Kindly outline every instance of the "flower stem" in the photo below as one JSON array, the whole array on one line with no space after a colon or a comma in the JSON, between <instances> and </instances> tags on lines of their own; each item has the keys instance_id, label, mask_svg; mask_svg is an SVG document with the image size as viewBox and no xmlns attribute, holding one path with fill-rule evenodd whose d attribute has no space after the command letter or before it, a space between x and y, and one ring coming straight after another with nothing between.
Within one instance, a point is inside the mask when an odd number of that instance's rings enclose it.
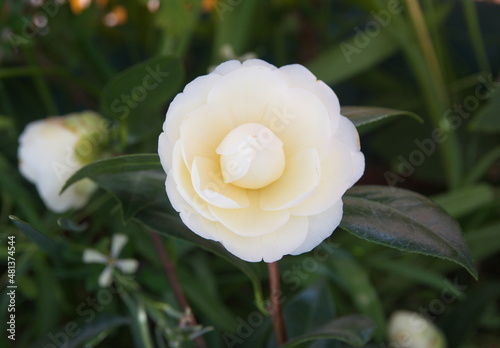
<instances>
[{"instance_id":1,"label":"flower stem","mask_svg":"<svg viewBox=\"0 0 500 348\"><path fill-rule=\"evenodd\" d=\"M280 277L279 271L278 262L274 262L272 263L268 263L268 269L270 285L271 309L272 314L273 318L273 323L275 332L277 339L278 344L281 345L287 341L287 337L286 330L282 309L281 302Z\"/></svg>"},{"instance_id":2,"label":"flower stem","mask_svg":"<svg viewBox=\"0 0 500 348\"><path fill-rule=\"evenodd\" d=\"M149 233L164 270L166 274L175 296L178 302L181 307L182 311L188 315L188 320L190 325L196 326L197 324L196 320L194 316L191 311L189 304L180 284L175 268L167 254L162 244L161 238L158 234L151 230L149 230ZM195 340L196 346L199 348L206 348L206 345L204 341L203 337L199 336Z\"/></svg>"}]
</instances>

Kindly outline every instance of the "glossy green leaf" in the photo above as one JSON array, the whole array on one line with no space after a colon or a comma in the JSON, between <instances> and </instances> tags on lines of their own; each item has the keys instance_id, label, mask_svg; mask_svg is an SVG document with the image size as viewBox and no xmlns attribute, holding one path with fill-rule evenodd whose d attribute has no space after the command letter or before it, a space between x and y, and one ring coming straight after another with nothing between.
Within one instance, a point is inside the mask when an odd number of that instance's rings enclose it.
<instances>
[{"instance_id":1,"label":"glossy green leaf","mask_svg":"<svg viewBox=\"0 0 500 348\"><path fill-rule=\"evenodd\" d=\"M378 186L357 186L350 189L343 198L344 204L344 214L340 227L345 230L361 238L401 250L415 252L451 260L463 266L477 279L477 272L469 250L464 240L458 223L441 208L429 199L412 191L392 187Z\"/></svg>"},{"instance_id":2,"label":"glossy green leaf","mask_svg":"<svg viewBox=\"0 0 500 348\"><path fill-rule=\"evenodd\" d=\"M336 319L321 328L307 334L296 337L290 340L285 344L279 347L284 348L290 348L295 347L303 343L323 339L329 339L341 341L351 345L359 347L367 343L371 337L374 327L372 320L362 315L352 315Z\"/></svg>"},{"instance_id":3,"label":"glossy green leaf","mask_svg":"<svg viewBox=\"0 0 500 348\"><path fill-rule=\"evenodd\" d=\"M131 116L144 122L144 118L150 115L155 115L159 113L160 109L168 100L179 89L184 77L184 70L179 58L166 56L156 56L133 66L118 74L111 79L104 88L102 94L101 105L106 114L114 119L123 120Z\"/></svg>"},{"instance_id":4,"label":"glossy green leaf","mask_svg":"<svg viewBox=\"0 0 500 348\"><path fill-rule=\"evenodd\" d=\"M59 255L60 251L60 247L57 242L48 237L44 234L38 231L33 227L29 224L21 220L15 216L8 216L12 222L32 241L36 244L45 252L49 255L54 256Z\"/></svg>"},{"instance_id":5,"label":"glossy green leaf","mask_svg":"<svg viewBox=\"0 0 500 348\"><path fill-rule=\"evenodd\" d=\"M345 106L341 108L341 114L345 116L351 120L357 128L358 127L363 126L372 123L380 121L386 119L390 117L401 116L409 116L415 119L420 122L424 120L417 115L411 112L382 107L362 106Z\"/></svg>"},{"instance_id":6,"label":"glossy green leaf","mask_svg":"<svg viewBox=\"0 0 500 348\"><path fill-rule=\"evenodd\" d=\"M127 155L96 161L82 168L69 178L61 190L61 193L72 184L84 178L89 178L91 179L104 174L112 174L130 172L153 169L161 169L159 158L157 154L142 154L138 155Z\"/></svg>"},{"instance_id":7,"label":"glossy green leaf","mask_svg":"<svg viewBox=\"0 0 500 348\"><path fill-rule=\"evenodd\" d=\"M335 307L330 290L326 282L319 282L303 290L289 300L285 300L283 310L284 318L287 328L287 334L291 337L299 336L308 333L329 322L335 317Z\"/></svg>"}]
</instances>

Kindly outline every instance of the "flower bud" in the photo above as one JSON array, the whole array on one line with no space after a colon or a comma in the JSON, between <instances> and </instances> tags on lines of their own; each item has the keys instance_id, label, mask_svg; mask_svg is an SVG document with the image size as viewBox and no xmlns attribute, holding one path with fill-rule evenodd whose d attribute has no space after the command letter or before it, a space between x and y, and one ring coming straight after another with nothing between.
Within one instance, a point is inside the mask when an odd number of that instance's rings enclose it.
<instances>
[{"instance_id":1,"label":"flower bud","mask_svg":"<svg viewBox=\"0 0 500 348\"><path fill-rule=\"evenodd\" d=\"M406 311L396 311L391 317L388 325L389 347L394 348L446 348L446 342L444 336L435 325L418 313Z\"/></svg>"},{"instance_id":2,"label":"flower bud","mask_svg":"<svg viewBox=\"0 0 500 348\"><path fill-rule=\"evenodd\" d=\"M19 138L18 158L19 162L19 170L24 177L35 184L42 199L48 208L55 212L62 212L73 208L77 209L84 206L97 187L90 179L84 179L74 184L59 196L59 192L68 178L85 165L103 157L105 145L107 145L109 132L106 120L94 112L87 111L85 112L72 114L62 117L51 117L29 123Z\"/></svg>"}]
</instances>

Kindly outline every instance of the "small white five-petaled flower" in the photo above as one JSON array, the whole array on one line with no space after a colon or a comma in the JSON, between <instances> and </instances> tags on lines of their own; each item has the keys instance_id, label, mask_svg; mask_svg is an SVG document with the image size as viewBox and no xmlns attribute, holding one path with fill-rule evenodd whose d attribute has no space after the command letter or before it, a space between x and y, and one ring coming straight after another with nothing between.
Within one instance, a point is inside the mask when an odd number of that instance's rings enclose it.
<instances>
[{"instance_id":1,"label":"small white five-petaled flower","mask_svg":"<svg viewBox=\"0 0 500 348\"><path fill-rule=\"evenodd\" d=\"M98 284L102 287L106 287L111 286L113 269L116 267L125 273L132 274L137 270L138 264L137 260L131 259L117 259L118 256L128 240L128 236L121 234L114 234L111 243L111 251L109 257L93 249L85 249L83 253L83 263L100 263L106 265L98 280Z\"/></svg>"}]
</instances>

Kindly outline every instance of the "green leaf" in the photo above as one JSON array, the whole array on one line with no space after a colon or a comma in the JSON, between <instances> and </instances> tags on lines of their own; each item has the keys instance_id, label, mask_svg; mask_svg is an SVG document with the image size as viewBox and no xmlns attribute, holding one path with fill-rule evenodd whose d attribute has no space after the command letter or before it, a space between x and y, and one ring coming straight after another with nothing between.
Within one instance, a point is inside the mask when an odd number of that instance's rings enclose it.
<instances>
[{"instance_id":1,"label":"green leaf","mask_svg":"<svg viewBox=\"0 0 500 348\"><path fill-rule=\"evenodd\" d=\"M59 255L60 251L60 247L58 243L35 229L34 227L16 217L17 216L8 216L12 222L32 241L36 244L45 252L50 256L54 256Z\"/></svg>"},{"instance_id":2,"label":"green leaf","mask_svg":"<svg viewBox=\"0 0 500 348\"><path fill-rule=\"evenodd\" d=\"M358 237L380 244L404 251L409 251L439 257L453 261L463 266L477 279L477 272L469 250L464 240L458 223L441 208L429 199L414 192L398 188L381 186L357 186L350 189L343 198L344 204L344 214L340 227Z\"/></svg>"},{"instance_id":3,"label":"green leaf","mask_svg":"<svg viewBox=\"0 0 500 348\"><path fill-rule=\"evenodd\" d=\"M289 336L293 337L308 333L332 320L335 316L335 308L330 290L326 282L320 282L303 290L292 298L286 301L283 312Z\"/></svg>"},{"instance_id":4,"label":"green leaf","mask_svg":"<svg viewBox=\"0 0 500 348\"><path fill-rule=\"evenodd\" d=\"M243 261L227 251L220 243L204 239L191 231L185 226L177 215L169 214L166 210L150 209L144 209L137 214L134 219L146 227L165 235L174 237L188 241L209 251L225 259L239 268L248 276L252 283L256 300L256 304L261 311L266 311L263 305L263 297L260 283L260 279L258 275L249 263Z\"/></svg>"},{"instance_id":5,"label":"green leaf","mask_svg":"<svg viewBox=\"0 0 500 348\"><path fill-rule=\"evenodd\" d=\"M182 223L177 212L170 206L165 190L165 173L154 169L161 169L158 155L146 154L144 155L130 155L112 158L92 163L82 168L67 181L63 189L82 178L90 178L114 196L120 204L125 220L132 218L144 226L167 236L171 236L191 242L224 258L241 269L250 279L254 288L257 305L261 311L265 311L259 277L250 265L228 252L220 243L207 240L195 234Z\"/></svg>"},{"instance_id":6,"label":"green leaf","mask_svg":"<svg viewBox=\"0 0 500 348\"><path fill-rule=\"evenodd\" d=\"M110 317L103 315L97 315L95 319L90 323L86 323L82 320L76 320L66 323L66 326L60 328L57 332L65 332L67 325L73 325L70 327L77 327L71 332L77 334L71 337L68 344L64 346L67 348L76 348L81 347L102 333L123 325L130 323L130 319L126 317L114 316Z\"/></svg>"},{"instance_id":7,"label":"green leaf","mask_svg":"<svg viewBox=\"0 0 500 348\"><path fill-rule=\"evenodd\" d=\"M383 120L389 117L400 116L409 116L413 118L422 123L423 119L417 115L411 112L382 107L356 106L345 106L341 108L341 114L349 118L353 122L356 127L358 127Z\"/></svg>"},{"instance_id":8,"label":"green leaf","mask_svg":"<svg viewBox=\"0 0 500 348\"><path fill-rule=\"evenodd\" d=\"M463 343L467 341L477 331L485 312L490 308L494 307L497 302L500 295L500 282L486 282L469 292L466 300L453 306L451 311L441 322L441 326L447 337L449 347L463 347Z\"/></svg>"},{"instance_id":9,"label":"green leaf","mask_svg":"<svg viewBox=\"0 0 500 348\"><path fill-rule=\"evenodd\" d=\"M13 169L7 159L0 154L0 187L2 191L8 194L15 199L20 210L24 214L23 216L30 221L38 228L43 230L44 225L39 218L37 213L37 209L30 194L22 184L20 181L21 179L17 171Z\"/></svg>"},{"instance_id":10,"label":"green leaf","mask_svg":"<svg viewBox=\"0 0 500 348\"><path fill-rule=\"evenodd\" d=\"M467 242L470 247L472 255L478 260L482 260L492 256L499 252L500 252L500 221L496 221L496 222L490 225L480 228L475 228L467 233L465 236Z\"/></svg>"},{"instance_id":11,"label":"green leaf","mask_svg":"<svg viewBox=\"0 0 500 348\"><path fill-rule=\"evenodd\" d=\"M138 155L127 155L96 161L82 168L69 178L61 190L61 194L72 184L84 178L88 178L92 179L100 175L121 173L138 171L142 170L157 169L161 169L159 158L157 154L142 154Z\"/></svg>"},{"instance_id":12,"label":"green leaf","mask_svg":"<svg viewBox=\"0 0 500 348\"><path fill-rule=\"evenodd\" d=\"M351 298L354 304L359 312L366 315L372 319L376 326L374 332L375 337L379 340L384 339L386 328L386 323L384 310L375 288L371 282L367 272L362 266L357 263L355 259L346 252L340 249L335 249L331 256L329 262L331 269L335 271L335 275L340 278L345 291Z\"/></svg>"},{"instance_id":13,"label":"green leaf","mask_svg":"<svg viewBox=\"0 0 500 348\"><path fill-rule=\"evenodd\" d=\"M78 224L71 220L67 218L59 218L57 222L59 226L63 229L67 231L76 232L82 232L89 228L89 224L88 222L84 222L80 224Z\"/></svg>"},{"instance_id":14,"label":"green leaf","mask_svg":"<svg viewBox=\"0 0 500 348\"><path fill-rule=\"evenodd\" d=\"M179 88L184 76L184 70L179 58L166 56L156 56L133 66L118 74L111 79L104 88L102 94L101 105L106 114L115 119L123 120L131 115L143 119L145 115L158 113L160 109Z\"/></svg>"},{"instance_id":15,"label":"green leaf","mask_svg":"<svg viewBox=\"0 0 500 348\"><path fill-rule=\"evenodd\" d=\"M371 337L374 327L373 322L367 317L360 315L352 315L336 319L318 330L312 332L292 339L280 347L283 348L291 348L303 343L313 341L320 339L331 339L341 341L358 347L366 344Z\"/></svg>"},{"instance_id":16,"label":"green leaf","mask_svg":"<svg viewBox=\"0 0 500 348\"><path fill-rule=\"evenodd\" d=\"M317 58L307 65L308 69L319 79L328 84L339 83L375 66L397 52L399 48L397 42L383 32L372 38L368 45L361 49L356 46L357 38L355 36L327 50Z\"/></svg>"},{"instance_id":17,"label":"green leaf","mask_svg":"<svg viewBox=\"0 0 500 348\"><path fill-rule=\"evenodd\" d=\"M216 2L213 13L216 21L213 57L217 63L223 60L227 60L227 58L221 56L221 47L228 45L233 50L235 55L239 56L245 53L248 46L248 42L253 32L253 27L252 22L254 22L259 14L257 10L258 6L261 1L224 1Z\"/></svg>"},{"instance_id":18,"label":"green leaf","mask_svg":"<svg viewBox=\"0 0 500 348\"><path fill-rule=\"evenodd\" d=\"M495 199L493 188L489 185L485 184L480 184L474 186L464 187L432 197L432 200L444 209L451 215L456 218L460 217L477 210Z\"/></svg>"},{"instance_id":19,"label":"green leaf","mask_svg":"<svg viewBox=\"0 0 500 348\"><path fill-rule=\"evenodd\" d=\"M481 108L471 123L471 128L476 131L489 132L489 133L496 132L500 132L500 119L499 115L500 105L500 88L497 87L493 90L490 98L488 102L485 106ZM487 87L491 92L491 87Z\"/></svg>"}]
</instances>

